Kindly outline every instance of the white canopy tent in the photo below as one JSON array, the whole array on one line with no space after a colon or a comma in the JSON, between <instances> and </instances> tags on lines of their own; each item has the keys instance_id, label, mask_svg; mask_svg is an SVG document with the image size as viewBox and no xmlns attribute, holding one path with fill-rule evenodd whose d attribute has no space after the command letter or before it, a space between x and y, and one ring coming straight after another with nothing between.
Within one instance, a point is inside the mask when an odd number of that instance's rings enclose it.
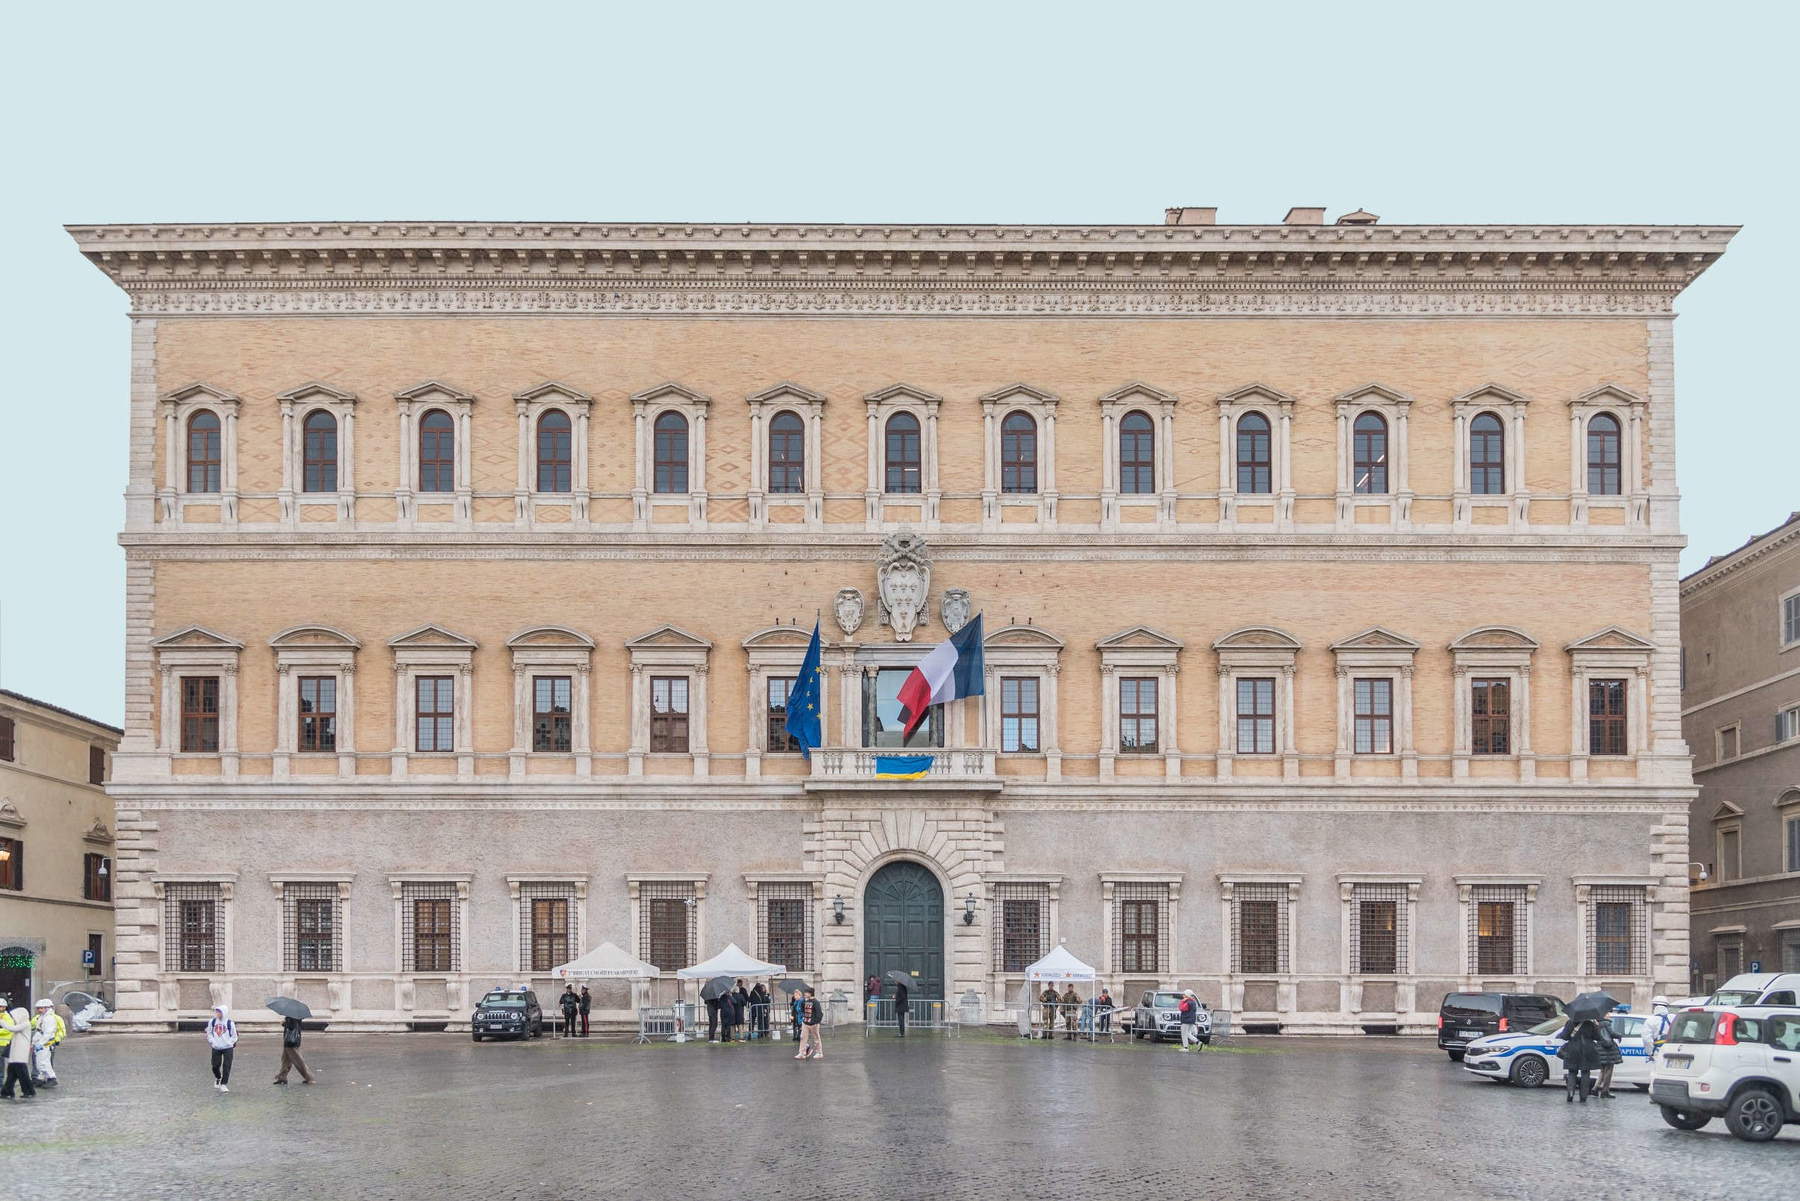
<instances>
[{"instance_id":1,"label":"white canopy tent","mask_svg":"<svg viewBox=\"0 0 1800 1201\"><path fill-rule=\"evenodd\" d=\"M1095 968L1079 959L1064 946L1059 944L1040 960L1026 968L1020 996L1019 1025L1021 1036L1030 1037L1033 1013L1037 1012L1039 990L1045 984L1088 984L1090 1008L1097 994L1099 975ZM1086 1035L1091 1041L1094 1037L1097 1022L1090 1022ZM1054 1022L1043 1036L1047 1038L1054 1036Z\"/></svg>"},{"instance_id":2,"label":"white canopy tent","mask_svg":"<svg viewBox=\"0 0 1800 1201\"><path fill-rule=\"evenodd\" d=\"M660 973L655 966L638 959L607 940L576 959L552 969L552 974L561 980L572 981L595 979L618 979L641 980L653 978Z\"/></svg>"},{"instance_id":3,"label":"white canopy tent","mask_svg":"<svg viewBox=\"0 0 1800 1201\"><path fill-rule=\"evenodd\" d=\"M759 960L749 955L734 943L729 943L727 947L712 958L677 971L677 977L684 980L707 980L718 976L747 977L781 976L787 972L785 966Z\"/></svg>"}]
</instances>

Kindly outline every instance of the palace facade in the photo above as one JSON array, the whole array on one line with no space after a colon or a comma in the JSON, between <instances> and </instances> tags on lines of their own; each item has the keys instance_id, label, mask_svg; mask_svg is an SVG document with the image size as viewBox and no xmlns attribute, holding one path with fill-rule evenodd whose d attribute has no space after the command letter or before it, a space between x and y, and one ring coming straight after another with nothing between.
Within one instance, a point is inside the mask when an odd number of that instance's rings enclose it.
<instances>
[{"instance_id":1,"label":"palace facade","mask_svg":"<svg viewBox=\"0 0 1800 1201\"><path fill-rule=\"evenodd\" d=\"M1672 331L1674 298L1726 248L1729 227L1383 226L1371 215L1296 208L1281 225L1227 226L1191 208L1142 227L350 223L72 228L79 249L126 292L131 310L127 723L116 761L120 1020L151 1029L291 991L341 1027L458 1026L489 983L535 979L604 938L671 972L733 942L851 996L870 969L918 972L914 996L977 997L1004 1014L1027 965L1058 944L1103 968L1115 994L1177 980L1250 1025L1294 1031L1426 1030L1452 988L1681 992L1688 976L1689 760L1681 729ZM902 749L894 695L913 662L976 612L984 615L986 693L936 712L905 749L935 756L924 779L878 779L874 753ZM815 617L823 631L825 746L803 758L781 724Z\"/></svg>"}]
</instances>

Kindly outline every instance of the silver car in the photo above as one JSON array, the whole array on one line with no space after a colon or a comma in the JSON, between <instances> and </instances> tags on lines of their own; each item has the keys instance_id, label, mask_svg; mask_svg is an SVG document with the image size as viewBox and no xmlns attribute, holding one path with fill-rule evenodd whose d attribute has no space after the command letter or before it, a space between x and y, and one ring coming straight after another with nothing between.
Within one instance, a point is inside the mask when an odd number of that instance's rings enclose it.
<instances>
[{"instance_id":1,"label":"silver car","mask_svg":"<svg viewBox=\"0 0 1800 1201\"><path fill-rule=\"evenodd\" d=\"M1148 990L1143 992L1132 1016L1131 1032L1134 1040L1147 1036L1159 1041L1164 1038L1180 1039L1180 1017L1178 1008L1184 994L1178 991ZM1196 1020L1198 1038L1204 1044L1210 1044L1212 1037L1212 1014L1202 1001Z\"/></svg>"}]
</instances>

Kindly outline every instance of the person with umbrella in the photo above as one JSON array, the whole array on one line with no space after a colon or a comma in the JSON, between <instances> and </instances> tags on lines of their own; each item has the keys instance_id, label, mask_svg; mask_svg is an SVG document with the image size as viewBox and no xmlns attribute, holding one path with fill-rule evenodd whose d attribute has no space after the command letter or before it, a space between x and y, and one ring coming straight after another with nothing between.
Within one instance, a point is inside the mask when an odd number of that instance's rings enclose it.
<instances>
[{"instance_id":1,"label":"person with umbrella","mask_svg":"<svg viewBox=\"0 0 1800 1201\"><path fill-rule=\"evenodd\" d=\"M730 1042L732 978L719 975L707 981L702 987L700 993L701 1000L708 1006L709 1044L720 1042L719 1029L723 1024L725 1041Z\"/></svg>"},{"instance_id":2,"label":"person with umbrella","mask_svg":"<svg viewBox=\"0 0 1800 1201\"><path fill-rule=\"evenodd\" d=\"M265 1006L283 1017L281 1066L273 1084L286 1085L290 1070L298 1070L304 1083L310 1085L316 1082L300 1054L303 1019L311 1016L310 1008L295 998L275 997L266 1002Z\"/></svg>"},{"instance_id":3,"label":"person with umbrella","mask_svg":"<svg viewBox=\"0 0 1800 1201\"><path fill-rule=\"evenodd\" d=\"M898 1036L904 1039L906 1032L906 1024L910 999L910 976L905 973L897 971L889 971L888 976L895 986L894 997L894 1009L898 1025Z\"/></svg>"},{"instance_id":4,"label":"person with umbrella","mask_svg":"<svg viewBox=\"0 0 1800 1201\"><path fill-rule=\"evenodd\" d=\"M1570 1002L1566 1010L1567 1021L1560 1034L1565 1043L1556 1053L1565 1063L1566 1100L1573 1102L1578 1095L1583 1104L1595 1090L1592 1072L1608 1064L1607 1044L1611 1042L1613 1055L1619 1054L1609 1028L1602 1034L1607 1017L1619 1003L1606 992L1597 991L1580 994Z\"/></svg>"},{"instance_id":5,"label":"person with umbrella","mask_svg":"<svg viewBox=\"0 0 1800 1201\"><path fill-rule=\"evenodd\" d=\"M210 1050L211 1068L215 1081L215 1091L229 1092L228 1084L235 1047L238 1040L238 1030L229 1015L229 1008L225 1006L214 1006L212 1019L207 1024L206 1035Z\"/></svg>"}]
</instances>

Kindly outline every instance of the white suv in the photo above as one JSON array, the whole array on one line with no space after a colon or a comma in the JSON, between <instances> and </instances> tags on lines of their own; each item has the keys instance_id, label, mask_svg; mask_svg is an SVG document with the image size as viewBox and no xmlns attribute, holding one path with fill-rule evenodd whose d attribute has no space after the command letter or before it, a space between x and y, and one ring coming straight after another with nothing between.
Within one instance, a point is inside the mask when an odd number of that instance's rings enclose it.
<instances>
[{"instance_id":1,"label":"white suv","mask_svg":"<svg viewBox=\"0 0 1800 1201\"><path fill-rule=\"evenodd\" d=\"M1699 1129L1721 1114L1732 1134L1744 1140L1763 1141L1776 1137L1784 1123L1800 1122L1800 1009L1756 1008L1686 1010L1676 1014L1667 1039L1658 1053L1651 1077L1651 1098L1668 1124L1682 1130Z\"/></svg>"}]
</instances>

